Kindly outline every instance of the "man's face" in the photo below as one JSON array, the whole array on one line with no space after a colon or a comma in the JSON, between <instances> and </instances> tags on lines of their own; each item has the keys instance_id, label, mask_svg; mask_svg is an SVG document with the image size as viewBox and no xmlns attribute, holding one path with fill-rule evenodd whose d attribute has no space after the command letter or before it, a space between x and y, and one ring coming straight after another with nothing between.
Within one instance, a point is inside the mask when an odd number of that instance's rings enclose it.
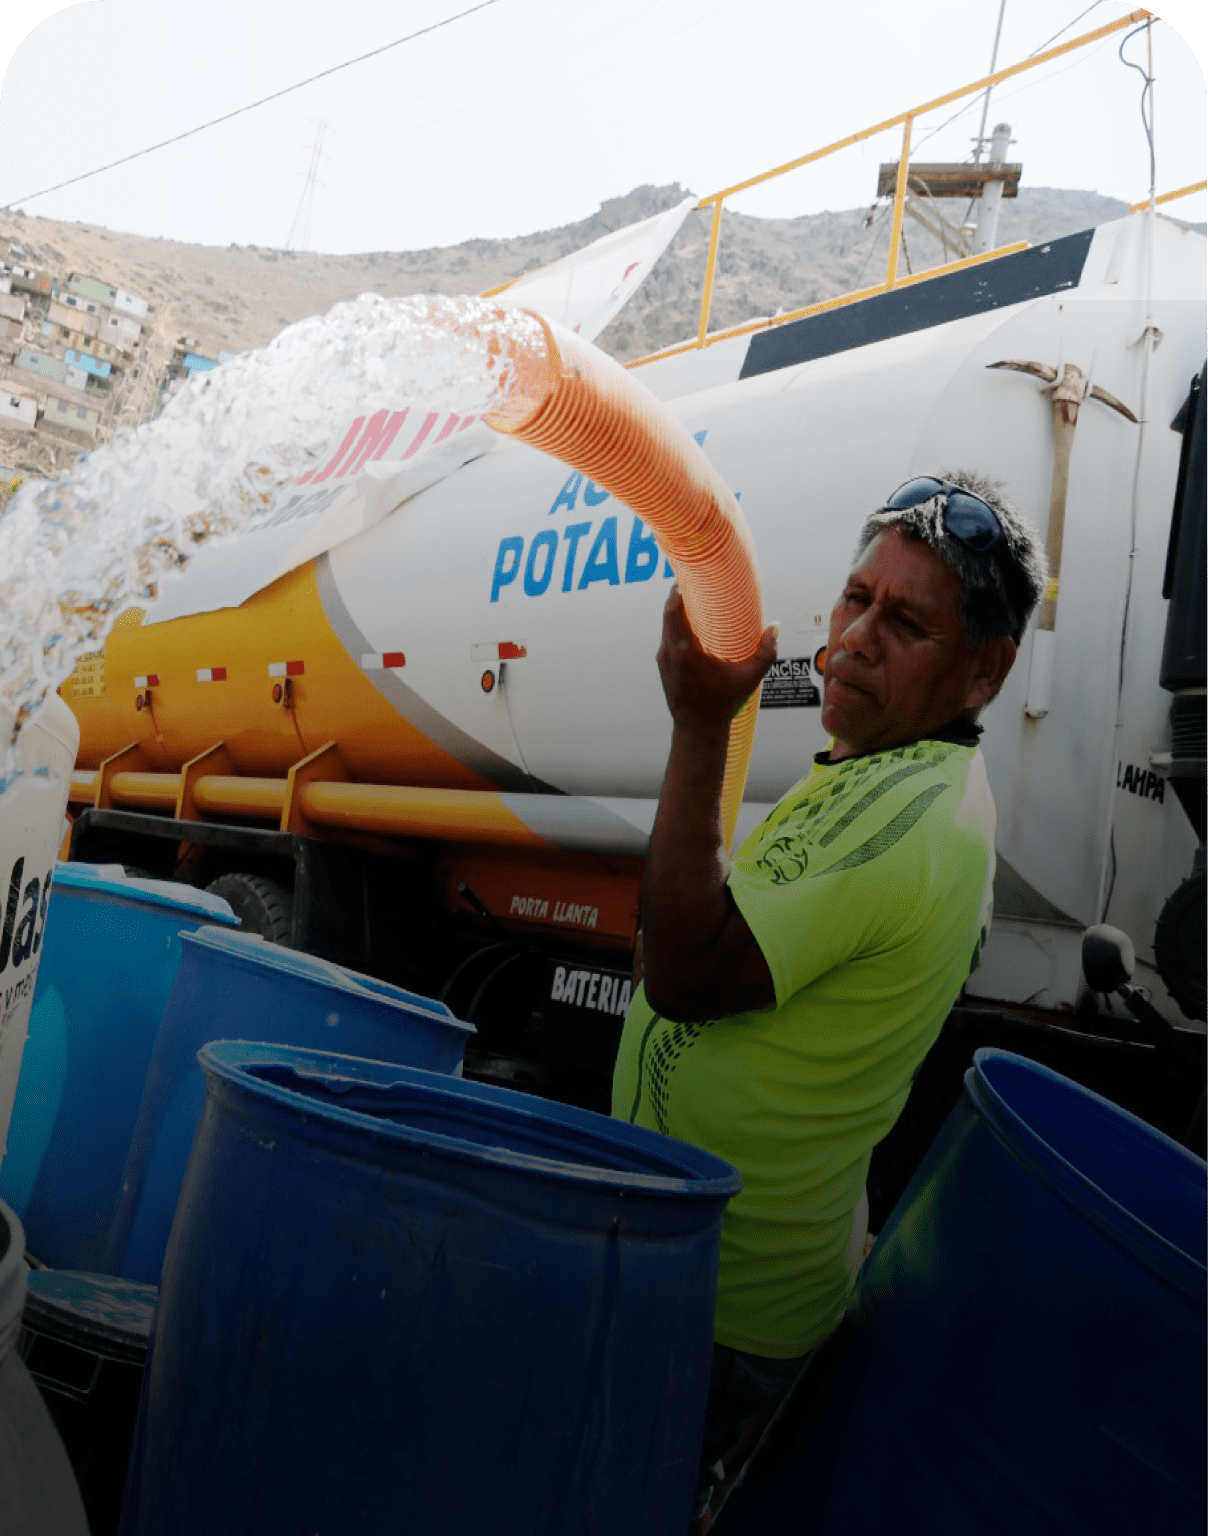
<instances>
[{"instance_id":1,"label":"man's face","mask_svg":"<svg viewBox=\"0 0 1208 1536\"><path fill-rule=\"evenodd\" d=\"M965 638L960 619L961 584L936 550L891 528L876 537L849 576L832 614L827 652L822 724L835 738L832 760L897 745L924 737L966 711L979 708L995 693L1014 658L1015 648L1008 639L974 651Z\"/></svg>"}]
</instances>

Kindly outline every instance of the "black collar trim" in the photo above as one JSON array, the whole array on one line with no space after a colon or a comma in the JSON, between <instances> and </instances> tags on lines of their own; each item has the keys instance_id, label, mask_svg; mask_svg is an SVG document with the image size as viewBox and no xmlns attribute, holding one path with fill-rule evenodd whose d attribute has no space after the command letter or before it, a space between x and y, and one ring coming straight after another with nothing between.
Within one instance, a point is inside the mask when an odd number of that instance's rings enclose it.
<instances>
[{"instance_id":1,"label":"black collar trim","mask_svg":"<svg viewBox=\"0 0 1208 1536\"><path fill-rule=\"evenodd\" d=\"M983 732L983 726L960 716L946 725L917 740L944 742L957 745L976 747ZM875 755L879 752L890 751L916 744L912 741L897 744L893 747L878 749L842 759L840 763ZM815 754L813 760L817 765L832 766L829 748Z\"/></svg>"}]
</instances>

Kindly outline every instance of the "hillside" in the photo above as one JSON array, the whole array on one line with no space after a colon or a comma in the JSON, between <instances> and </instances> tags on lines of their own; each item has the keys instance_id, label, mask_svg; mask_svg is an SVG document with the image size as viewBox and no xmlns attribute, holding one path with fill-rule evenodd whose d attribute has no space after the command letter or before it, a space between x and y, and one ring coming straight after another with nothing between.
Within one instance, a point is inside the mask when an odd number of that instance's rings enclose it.
<instances>
[{"instance_id":1,"label":"hillside","mask_svg":"<svg viewBox=\"0 0 1208 1536\"><path fill-rule=\"evenodd\" d=\"M89 275L149 301L140 344L114 363L108 378L88 378L85 397L97 416L91 442L156 414L174 375L181 379L182 342L208 358L267 344L284 326L362 293L480 292L571 252L605 233L677 203L687 194L677 185L641 188L605 202L592 216L563 227L505 240L478 239L431 250L341 256L234 246L220 250L6 212L0 213L0 259L48 273L61 289L73 272ZM885 200L871 207L779 220L725 213L711 318L713 328L806 305L880 280L885 270L889 208ZM603 347L624 361L695 335L708 239L708 212L690 216L647 281L599 340ZM1003 202L998 240L1040 242L1123 215L1126 205L1093 193L1027 188ZM63 470L90 441L43 420L33 432L0 423L0 464L42 474ZM23 332L0 342L0 390L31 390L30 377L12 367L21 344L51 335L42 316L47 298L33 294ZM907 221L904 258L909 270L922 270L944 259L939 245L914 222ZM62 357L64 332L44 345ZM43 414L53 385L38 383ZM965 206L949 203L949 217L958 223Z\"/></svg>"}]
</instances>

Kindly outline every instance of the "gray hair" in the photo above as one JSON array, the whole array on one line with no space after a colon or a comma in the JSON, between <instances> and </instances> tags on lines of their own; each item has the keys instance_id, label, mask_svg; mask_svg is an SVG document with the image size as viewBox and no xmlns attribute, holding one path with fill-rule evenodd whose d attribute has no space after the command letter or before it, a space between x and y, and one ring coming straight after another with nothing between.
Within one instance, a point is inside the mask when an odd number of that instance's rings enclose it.
<instances>
[{"instance_id":1,"label":"gray hair","mask_svg":"<svg viewBox=\"0 0 1208 1536\"><path fill-rule=\"evenodd\" d=\"M1029 619L1043 593L1047 577L1047 559L1037 531L1009 500L1001 484L965 470L946 470L933 477L980 497L996 511L1005 539L990 557L971 550L947 533L942 522L943 493L908 509L879 509L868 516L861 531L855 554L857 563L877 535L891 527L934 548L958 577L962 586L961 621L968 642L976 648L1007 635L1018 645Z\"/></svg>"}]
</instances>

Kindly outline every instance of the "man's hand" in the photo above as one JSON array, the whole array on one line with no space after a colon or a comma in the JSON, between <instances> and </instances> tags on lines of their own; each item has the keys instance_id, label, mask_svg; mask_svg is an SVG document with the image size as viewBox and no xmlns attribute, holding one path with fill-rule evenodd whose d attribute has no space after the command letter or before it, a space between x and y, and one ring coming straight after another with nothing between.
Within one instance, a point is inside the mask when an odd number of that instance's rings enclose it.
<instances>
[{"instance_id":1,"label":"man's hand","mask_svg":"<svg viewBox=\"0 0 1208 1536\"><path fill-rule=\"evenodd\" d=\"M728 732L730 723L775 661L778 625L773 624L764 631L754 655L740 662L723 661L706 653L691 630L679 586L672 587L665 606L662 637L657 659L666 701L675 725L693 734L721 729Z\"/></svg>"}]
</instances>

